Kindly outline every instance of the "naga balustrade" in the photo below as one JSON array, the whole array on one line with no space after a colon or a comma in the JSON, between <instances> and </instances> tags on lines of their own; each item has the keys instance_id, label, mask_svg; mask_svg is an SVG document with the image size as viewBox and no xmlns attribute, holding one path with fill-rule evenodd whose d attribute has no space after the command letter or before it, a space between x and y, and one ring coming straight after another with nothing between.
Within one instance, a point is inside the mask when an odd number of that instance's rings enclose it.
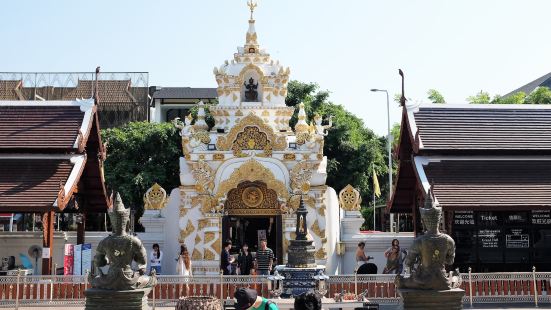
<instances>
[{"instance_id":1,"label":"naga balustrade","mask_svg":"<svg viewBox=\"0 0 551 310\"><path fill-rule=\"evenodd\" d=\"M551 272L534 272L500 273L468 273L462 274L461 288L465 290L466 294L463 300L465 304L518 302L540 304L551 304ZM84 304L85 289L90 287L86 276L0 276L0 307L11 307L26 304L41 304L60 305L64 304L79 305ZM236 289L240 287L248 287L256 289L261 295L266 297L270 296L268 280L266 276L198 276L188 277L182 276L160 275L156 286L149 295L149 302L161 306L174 305L180 296L213 296L223 299L232 298ZM326 283L328 287L327 297L332 298L337 294L342 293L363 294L372 302L383 304L398 304L399 298L393 282L395 275L338 275L330 276Z\"/></svg>"}]
</instances>

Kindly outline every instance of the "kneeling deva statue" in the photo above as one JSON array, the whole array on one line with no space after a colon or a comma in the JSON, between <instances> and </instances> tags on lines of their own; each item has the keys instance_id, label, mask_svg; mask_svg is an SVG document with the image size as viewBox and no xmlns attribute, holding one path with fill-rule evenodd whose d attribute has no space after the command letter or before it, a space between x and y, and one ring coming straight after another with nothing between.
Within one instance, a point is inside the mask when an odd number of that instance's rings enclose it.
<instances>
[{"instance_id":1,"label":"kneeling deva statue","mask_svg":"<svg viewBox=\"0 0 551 310\"><path fill-rule=\"evenodd\" d=\"M442 215L442 209L435 200L434 194L431 186L425 200L424 208L419 208L422 222L426 230L424 234L415 239L404 261L405 266L411 270L411 274L408 278L398 274L395 279L395 283L398 288L404 289L447 290L457 288L461 283L459 272L455 270L453 276L447 277L445 266L453 264L455 256L455 245L454 241L450 236L439 231L439 225Z\"/></svg>"},{"instance_id":2,"label":"kneeling deva statue","mask_svg":"<svg viewBox=\"0 0 551 310\"><path fill-rule=\"evenodd\" d=\"M98 289L120 291L135 290L153 287L156 283L155 273L150 276L145 275L146 261L146 251L140 239L134 236L127 234L127 228L130 217L129 209L125 208L119 193L117 193L115 202L109 213L112 226L112 234L101 241L96 250L96 254L93 261L97 275L91 277L91 287ZM131 266L133 260L138 264L138 271L133 271ZM108 271L105 275L99 267L110 266Z\"/></svg>"},{"instance_id":3,"label":"kneeling deva statue","mask_svg":"<svg viewBox=\"0 0 551 310\"><path fill-rule=\"evenodd\" d=\"M127 229L130 218L130 211L124 208L120 195L117 193L115 202L109 211L112 227L112 234L99 242L93 262L96 273L90 275L91 288L85 290L86 301L84 310L142 310L149 309L147 296L156 282L155 272L149 276L145 275L146 259L146 251L141 241L136 237L127 234ZM132 270L131 265L134 260L138 265L138 271ZM104 274L100 267L109 266L108 272Z\"/></svg>"}]
</instances>

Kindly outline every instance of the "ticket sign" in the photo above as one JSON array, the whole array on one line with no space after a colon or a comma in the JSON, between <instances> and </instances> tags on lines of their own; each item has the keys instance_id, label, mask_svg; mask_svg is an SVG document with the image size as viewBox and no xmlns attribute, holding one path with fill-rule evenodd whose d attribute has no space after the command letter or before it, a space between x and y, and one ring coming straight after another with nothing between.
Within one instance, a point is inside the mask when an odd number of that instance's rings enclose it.
<instances>
[{"instance_id":1,"label":"ticket sign","mask_svg":"<svg viewBox=\"0 0 551 310\"><path fill-rule=\"evenodd\" d=\"M478 232L479 243L482 248L498 248L499 246L500 234L501 236L502 230L500 229L480 229Z\"/></svg>"},{"instance_id":2,"label":"ticket sign","mask_svg":"<svg viewBox=\"0 0 551 310\"><path fill-rule=\"evenodd\" d=\"M531 213L531 221L533 225L550 225L551 223L551 210L532 210Z\"/></svg>"}]
</instances>

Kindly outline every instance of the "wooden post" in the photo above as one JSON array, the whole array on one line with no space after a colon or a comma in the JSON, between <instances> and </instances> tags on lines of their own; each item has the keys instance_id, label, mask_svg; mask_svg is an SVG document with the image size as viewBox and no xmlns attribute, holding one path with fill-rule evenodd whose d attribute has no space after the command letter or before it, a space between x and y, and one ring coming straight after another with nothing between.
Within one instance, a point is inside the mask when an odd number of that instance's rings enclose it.
<instances>
[{"instance_id":1,"label":"wooden post","mask_svg":"<svg viewBox=\"0 0 551 310\"><path fill-rule=\"evenodd\" d=\"M76 216L78 216L77 223L77 244L84 244L85 240L85 230L86 214L84 213L80 213Z\"/></svg>"},{"instance_id":2,"label":"wooden post","mask_svg":"<svg viewBox=\"0 0 551 310\"><path fill-rule=\"evenodd\" d=\"M54 232L54 219L55 215L54 211L48 211L43 214L43 220L42 218L43 226L43 246L45 253L43 253L42 264L42 275L50 275L52 272L51 267L52 269L52 264Z\"/></svg>"}]
</instances>

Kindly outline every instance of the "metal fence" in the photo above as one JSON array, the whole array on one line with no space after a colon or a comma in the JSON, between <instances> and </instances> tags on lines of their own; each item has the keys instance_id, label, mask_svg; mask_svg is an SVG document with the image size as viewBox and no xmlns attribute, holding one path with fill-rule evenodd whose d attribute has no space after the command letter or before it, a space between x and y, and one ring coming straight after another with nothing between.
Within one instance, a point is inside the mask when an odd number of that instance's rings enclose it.
<instances>
[{"instance_id":1,"label":"metal fence","mask_svg":"<svg viewBox=\"0 0 551 310\"><path fill-rule=\"evenodd\" d=\"M465 290L466 294L463 300L465 304L490 303L533 303L534 305L551 303L551 272L537 272L504 273L471 273L463 274L461 288ZM59 305L83 305L85 296L84 292L89 286L86 276L5 276L0 278L0 307L17 307L21 305L36 304ZM256 289L262 296L270 296L269 282L266 276L195 276L191 277L160 275L158 279L158 283L149 296L149 302L158 306L174 306L180 296L214 296L221 299L231 299L236 289L240 287L248 287ZM364 294L369 301L381 304L398 304L400 298L394 285L394 275L331 275L327 281L327 292L326 297L332 298L336 294L346 292L357 295Z\"/></svg>"}]
</instances>

